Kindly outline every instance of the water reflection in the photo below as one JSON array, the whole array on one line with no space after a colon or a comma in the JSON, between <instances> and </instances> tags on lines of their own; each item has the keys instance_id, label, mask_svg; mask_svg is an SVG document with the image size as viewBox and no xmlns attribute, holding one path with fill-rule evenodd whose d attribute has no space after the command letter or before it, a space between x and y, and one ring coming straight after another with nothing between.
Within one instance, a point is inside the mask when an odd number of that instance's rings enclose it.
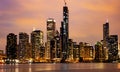
<instances>
[{"instance_id":1,"label":"water reflection","mask_svg":"<svg viewBox=\"0 0 120 72\"><path fill-rule=\"evenodd\" d=\"M57 63L59 64L55 64L49 63L51 64L47 63L45 64L43 63L39 64L12 64L0 65L0 72L89 72L87 71L92 72L98 72L99 69L99 72L109 72L113 71L116 72L120 72L119 68L120 70L120 64L114 64L110 63L112 64L107 63L109 64L101 63L84 63L70 64L61 64Z\"/></svg>"},{"instance_id":2,"label":"water reflection","mask_svg":"<svg viewBox=\"0 0 120 72\"><path fill-rule=\"evenodd\" d=\"M120 64L117 64L117 68L120 69Z\"/></svg>"}]
</instances>

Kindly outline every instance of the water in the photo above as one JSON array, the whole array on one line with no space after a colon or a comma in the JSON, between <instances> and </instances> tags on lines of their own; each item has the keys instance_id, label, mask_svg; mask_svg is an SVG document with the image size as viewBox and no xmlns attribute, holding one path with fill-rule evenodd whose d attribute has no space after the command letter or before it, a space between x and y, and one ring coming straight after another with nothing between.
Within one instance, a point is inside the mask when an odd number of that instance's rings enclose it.
<instances>
[{"instance_id":1,"label":"water","mask_svg":"<svg viewBox=\"0 0 120 72\"><path fill-rule=\"evenodd\" d=\"M1 64L0 67L0 72L120 72L120 64L114 63L83 63L69 64L65 64L55 63L57 64L53 63L43 63L39 64L14 64L16 65L12 64Z\"/></svg>"}]
</instances>

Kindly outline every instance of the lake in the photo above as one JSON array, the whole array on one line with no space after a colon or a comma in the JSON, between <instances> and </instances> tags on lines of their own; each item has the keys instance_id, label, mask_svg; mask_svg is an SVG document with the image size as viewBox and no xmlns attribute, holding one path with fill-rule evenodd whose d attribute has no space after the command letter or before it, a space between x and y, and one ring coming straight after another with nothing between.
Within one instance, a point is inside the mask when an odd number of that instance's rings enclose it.
<instances>
[{"instance_id":1,"label":"lake","mask_svg":"<svg viewBox=\"0 0 120 72\"><path fill-rule=\"evenodd\" d=\"M37 64L0 64L0 72L120 72L120 62L119 64L117 63L72 63L74 64L70 63L68 64L60 63L41 63Z\"/></svg>"}]
</instances>

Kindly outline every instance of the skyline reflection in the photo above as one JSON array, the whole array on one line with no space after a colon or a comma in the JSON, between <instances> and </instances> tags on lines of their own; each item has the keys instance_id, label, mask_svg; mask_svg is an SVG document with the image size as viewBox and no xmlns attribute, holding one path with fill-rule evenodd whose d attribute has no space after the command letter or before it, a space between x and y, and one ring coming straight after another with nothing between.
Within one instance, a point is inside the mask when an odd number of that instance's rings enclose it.
<instances>
[{"instance_id":1,"label":"skyline reflection","mask_svg":"<svg viewBox=\"0 0 120 72\"><path fill-rule=\"evenodd\" d=\"M87 71L94 72L98 72L98 70L101 72L108 72L106 71L112 72L114 69L114 72L119 72L120 70L120 64L114 63L79 63L75 64L77 63L73 64L62 64L58 63L54 64L50 63L44 63L46 64L42 63L40 64L17 64L19 65L14 64L8 65L9 64L1 65L0 66L0 72L67 72L65 71L70 72L74 72L72 71L77 72L81 72L79 71L84 72L89 72Z\"/></svg>"}]
</instances>

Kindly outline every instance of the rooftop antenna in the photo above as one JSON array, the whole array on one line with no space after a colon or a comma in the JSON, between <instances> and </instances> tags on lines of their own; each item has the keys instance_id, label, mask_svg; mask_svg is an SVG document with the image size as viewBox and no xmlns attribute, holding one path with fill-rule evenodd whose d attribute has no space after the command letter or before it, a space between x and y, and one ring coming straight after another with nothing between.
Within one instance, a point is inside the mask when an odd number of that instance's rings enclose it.
<instances>
[{"instance_id":1,"label":"rooftop antenna","mask_svg":"<svg viewBox=\"0 0 120 72\"><path fill-rule=\"evenodd\" d=\"M37 28L33 27L33 31L37 30L35 29Z\"/></svg>"},{"instance_id":2,"label":"rooftop antenna","mask_svg":"<svg viewBox=\"0 0 120 72\"><path fill-rule=\"evenodd\" d=\"M108 17L107 16L106 22L109 23Z\"/></svg>"},{"instance_id":3,"label":"rooftop antenna","mask_svg":"<svg viewBox=\"0 0 120 72\"><path fill-rule=\"evenodd\" d=\"M66 0L64 0L65 6L66 6L67 2L66 4Z\"/></svg>"}]
</instances>

